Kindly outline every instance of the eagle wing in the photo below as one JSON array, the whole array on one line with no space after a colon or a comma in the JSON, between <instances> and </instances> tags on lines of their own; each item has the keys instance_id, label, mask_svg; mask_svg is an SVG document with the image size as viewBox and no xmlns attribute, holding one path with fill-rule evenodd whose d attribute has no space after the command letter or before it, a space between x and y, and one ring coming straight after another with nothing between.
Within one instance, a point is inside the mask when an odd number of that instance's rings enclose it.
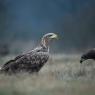
<instances>
[{"instance_id":1,"label":"eagle wing","mask_svg":"<svg viewBox=\"0 0 95 95\"><path fill-rule=\"evenodd\" d=\"M11 63L15 61L25 55L18 55L17 58L16 56L14 60L10 60L3 65L2 68L4 68Z\"/></svg>"},{"instance_id":2,"label":"eagle wing","mask_svg":"<svg viewBox=\"0 0 95 95\"><path fill-rule=\"evenodd\" d=\"M5 63L1 69L1 71L8 73L6 72L10 73L13 73L25 71L32 73L33 72L38 72L41 68L47 61L49 57L49 54L46 52L38 51L40 52L32 52L22 55L18 56L13 60L8 61L6 64Z\"/></svg>"}]
</instances>

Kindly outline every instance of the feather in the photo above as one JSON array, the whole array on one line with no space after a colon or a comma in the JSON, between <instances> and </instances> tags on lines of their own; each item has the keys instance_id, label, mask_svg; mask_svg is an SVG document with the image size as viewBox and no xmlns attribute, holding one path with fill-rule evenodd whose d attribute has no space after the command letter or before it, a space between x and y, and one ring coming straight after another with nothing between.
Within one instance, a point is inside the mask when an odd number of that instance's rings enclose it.
<instances>
[{"instance_id":1,"label":"feather","mask_svg":"<svg viewBox=\"0 0 95 95\"><path fill-rule=\"evenodd\" d=\"M29 72L30 73L39 72L40 70L48 60L49 58L49 49L48 45L45 44L47 43L40 43L42 44L38 47L34 49L30 52L25 54L20 55L14 58L14 59L7 62L1 67L0 72L2 72L10 74L21 72ZM41 42L45 42L43 41L47 39L48 41L46 42L49 42L52 38L55 39L53 38L57 36L52 36L56 34L52 33L49 33L48 36L46 33L45 37L44 35Z\"/></svg>"}]
</instances>

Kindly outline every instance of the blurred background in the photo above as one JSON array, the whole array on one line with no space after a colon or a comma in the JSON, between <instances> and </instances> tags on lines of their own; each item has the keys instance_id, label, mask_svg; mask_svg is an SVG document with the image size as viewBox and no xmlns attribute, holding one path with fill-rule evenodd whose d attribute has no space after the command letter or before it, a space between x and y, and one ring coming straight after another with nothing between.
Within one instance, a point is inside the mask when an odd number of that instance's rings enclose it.
<instances>
[{"instance_id":1,"label":"blurred background","mask_svg":"<svg viewBox=\"0 0 95 95\"><path fill-rule=\"evenodd\" d=\"M55 41L51 44L50 49L52 57L48 62L41 70L38 75L21 74L14 76L8 76L0 74L0 95L64 95L95 95L95 61L91 60L87 60L82 64L79 63L81 55L82 54L87 50L95 47L95 0L0 0L0 66L1 66L9 60L12 59L19 54L27 52L39 45L41 37L45 34L49 32L53 32L58 34L59 36L59 40Z\"/></svg>"},{"instance_id":2,"label":"blurred background","mask_svg":"<svg viewBox=\"0 0 95 95\"><path fill-rule=\"evenodd\" d=\"M44 34L50 32L54 32L58 34L59 36L59 40L51 46L52 48L50 49L54 52L62 52L66 53L79 52L85 51L86 49L93 48L95 47L95 41L94 43L95 37L95 0L0 0L0 52L9 53L18 53L27 50L29 50L36 46L40 41L40 39L43 35ZM8 49L9 47L9 51Z\"/></svg>"}]
</instances>

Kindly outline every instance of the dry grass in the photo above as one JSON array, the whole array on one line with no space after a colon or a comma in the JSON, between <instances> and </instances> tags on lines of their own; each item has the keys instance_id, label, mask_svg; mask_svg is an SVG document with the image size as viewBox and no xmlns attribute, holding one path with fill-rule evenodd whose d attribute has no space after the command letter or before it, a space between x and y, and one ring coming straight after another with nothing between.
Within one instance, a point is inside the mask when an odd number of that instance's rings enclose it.
<instances>
[{"instance_id":1,"label":"dry grass","mask_svg":"<svg viewBox=\"0 0 95 95\"><path fill-rule=\"evenodd\" d=\"M19 74L15 76L10 76L0 75L0 95L95 95L95 65L94 61L90 60L87 61L82 64L82 65L79 63L80 55L53 55L52 59L50 59L49 63L45 65L39 73L38 75L30 75L26 73L22 74ZM14 56L8 56L4 58L3 59L2 57L0 62L3 64L6 61L10 59L10 58Z\"/></svg>"}]
</instances>

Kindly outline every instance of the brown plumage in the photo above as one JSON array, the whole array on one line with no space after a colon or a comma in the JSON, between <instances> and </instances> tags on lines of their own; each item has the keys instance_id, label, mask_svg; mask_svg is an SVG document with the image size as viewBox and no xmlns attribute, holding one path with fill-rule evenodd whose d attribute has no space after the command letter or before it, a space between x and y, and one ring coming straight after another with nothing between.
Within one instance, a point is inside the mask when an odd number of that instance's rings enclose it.
<instances>
[{"instance_id":1,"label":"brown plumage","mask_svg":"<svg viewBox=\"0 0 95 95\"><path fill-rule=\"evenodd\" d=\"M41 41L41 42L40 46L31 51L31 52L24 54L18 56L12 60L9 61L2 66L0 71L6 73L10 74L14 73L23 72L27 72L32 73L40 71L40 70L47 61L48 61L49 57L49 43L52 39L57 38L57 35L53 33L49 33L45 35L44 35Z\"/></svg>"}]
</instances>

